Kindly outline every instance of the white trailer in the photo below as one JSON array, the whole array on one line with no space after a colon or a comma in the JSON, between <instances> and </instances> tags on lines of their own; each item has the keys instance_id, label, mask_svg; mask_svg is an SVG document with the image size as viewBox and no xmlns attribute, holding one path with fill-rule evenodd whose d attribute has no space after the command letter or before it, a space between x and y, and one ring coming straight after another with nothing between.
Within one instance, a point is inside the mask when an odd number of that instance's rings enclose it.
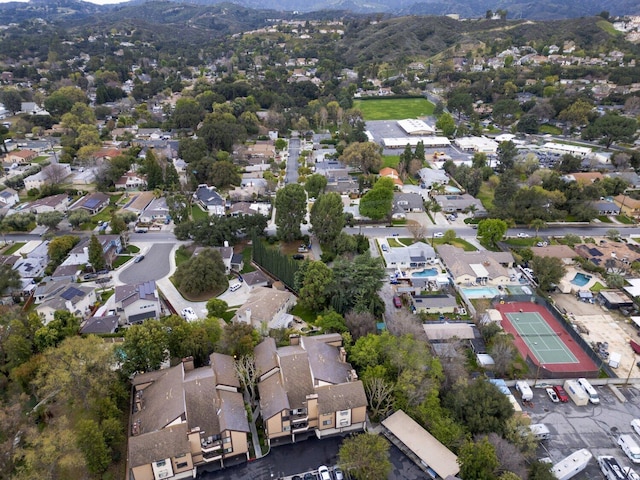
<instances>
[{"instance_id":1,"label":"white trailer","mask_svg":"<svg viewBox=\"0 0 640 480\"><path fill-rule=\"evenodd\" d=\"M619 367L622 355L620 353L616 352L611 352L609 358L609 363L608 363L611 368L617 368Z\"/></svg>"},{"instance_id":2,"label":"white trailer","mask_svg":"<svg viewBox=\"0 0 640 480\"><path fill-rule=\"evenodd\" d=\"M515 385L516 390L519 391L523 401L531 401L533 398L533 393L529 385L526 381L517 381Z\"/></svg>"},{"instance_id":3,"label":"white trailer","mask_svg":"<svg viewBox=\"0 0 640 480\"><path fill-rule=\"evenodd\" d=\"M547 440L551 437L550 431L546 425L542 423L537 424L532 424L528 426L533 435L538 441Z\"/></svg>"},{"instance_id":4,"label":"white trailer","mask_svg":"<svg viewBox=\"0 0 640 480\"><path fill-rule=\"evenodd\" d=\"M557 480L568 480L584 470L591 459L593 455L586 449L582 449L575 452L559 462L552 466L551 472Z\"/></svg>"},{"instance_id":5,"label":"white trailer","mask_svg":"<svg viewBox=\"0 0 640 480\"><path fill-rule=\"evenodd\" d=\"M580 386L576 380L566 380L564 384L564 389L569 397L570 397L577 406L586 406L589 402L589 398L584 389Z\"/></svg>"},{"instance_id":6,"label":"white trailer","mask_svg":"<svg viewBox=\"0 0 640 480\"><path fill-rule=\"evenodd\" d=\"M611 456L599 456L597 459L598 464L603 474L607 480L636 480L638 477L635 471L630 468L623 468L615 457Z\"/></svg>"}]
</instances>

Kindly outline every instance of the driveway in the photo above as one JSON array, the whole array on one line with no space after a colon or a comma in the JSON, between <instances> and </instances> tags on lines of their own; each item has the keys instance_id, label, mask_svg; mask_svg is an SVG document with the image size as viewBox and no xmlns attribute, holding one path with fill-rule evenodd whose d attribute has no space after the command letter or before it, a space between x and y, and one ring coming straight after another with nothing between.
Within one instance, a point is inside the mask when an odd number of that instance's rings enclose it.
<instances>
[{"instance_id":1,"label":"driveway","mask_svg":"<svg viewBox=\"0 0 640 480\"><path fill-rule=\"evenodd\" d=\"M141 248L140 253L145 255L145 259L137 263L131 262L129 266L119 273L119 281L126 284L137 284L148 281L156 281L166 276L170 273L170 257L174 244L166 243L159 244L153 244L149 249L146 245Z\"/></svg>"}]
</instances>

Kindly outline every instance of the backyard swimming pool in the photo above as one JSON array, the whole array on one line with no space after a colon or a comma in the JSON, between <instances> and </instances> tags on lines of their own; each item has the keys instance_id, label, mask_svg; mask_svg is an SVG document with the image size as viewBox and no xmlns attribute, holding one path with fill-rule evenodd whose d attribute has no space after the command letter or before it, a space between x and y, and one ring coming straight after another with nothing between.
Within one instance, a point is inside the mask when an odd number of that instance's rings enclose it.
<instances>
[{"instance_id":1,"label":"backyard swimming pool","mask_svg":"<svg viewBox=\"0 0 640 480\"><path fill-rule=\"evenodd\" d=\"M497 287L489 286L485 286L481 287L461 287L460 290L465 294L467 298L471 299L486 298L492 298L499 295L504 294Z\"/></svg>"},{"instance_id":2,"label":"backyard swimming pool","mask_svg":"<svg viewBox=\"0 0 640 480\"><path fill-rule=\"evenodd\" d=\"M424 269L421 271L412 273L412 277L432 277L437 276L439 272L438 269L434 268L430 268L428 269Z\"/></svg>"},{"instance_id":3,"label":"backyard swimming pool","mask_svg":"<svg viewBox=\"0 0 640 480\"><path fill-rule=\"evenodd\" d=\"M444 190L445 190L446 193L461 193L461 191L459 188L452 186L446 186Z\"/></svg>"},{"instance_id":4,"label":"backyard swimming pool","mask_svg":"<svg viewBox=\"0 0 640 480\"><path fill-rule=\"evenodd\" d=\"M570 282L575 285L581 287L585 286L590 281L592 277L591 275L587 275L580 272L577 272L573 279Z\"/></svg>"}]
</instances>

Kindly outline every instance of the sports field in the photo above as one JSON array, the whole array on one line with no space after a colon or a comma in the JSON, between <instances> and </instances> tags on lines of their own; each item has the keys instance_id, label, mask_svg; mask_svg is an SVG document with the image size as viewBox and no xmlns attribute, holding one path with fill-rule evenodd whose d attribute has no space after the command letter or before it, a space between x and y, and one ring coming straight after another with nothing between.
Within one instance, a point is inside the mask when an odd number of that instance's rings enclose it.
<instances>
[{"instance_id":1,"label":"sports field","mask_svg":"<svg viewBox=\"0 0 640 480\"><path fill-rule=\"evenodd\" d=\"M494 306L500 312L503 318L502 325L503 329L514 336L514 344L522 356L529 359L537 368L536 376L552 378L565 378L597 375L599 368L589 355L567 330L570 326L561 324L543 304L524 301L505 301Z\"/></svg>"},{"instance_id":2,"label":"sports field","mask_svg":"<svg viewBox=\"0 0 640 480\"><path fill-rule=\"evenodd\" d=\"M397 120L415 118L422 116L432 115L435 107L431 102L424 98L375 98L377 99L357 100L354 101L354 107L362 111L365 121L376 120Z\"/></svg>"},{"instance_id":3,"label":"sports field","mask_svg":"<svg viewBox=\"0 0 640 480\"><path fill-rule=\"evenodd\" d=\"M545 364L568 363L579 363L576 358L560 339L560 335L553 331L540 315L536 312L518 312L514 313L506 313L507 317L516 330L540 363Z\"/></svg>"}]
</instances>

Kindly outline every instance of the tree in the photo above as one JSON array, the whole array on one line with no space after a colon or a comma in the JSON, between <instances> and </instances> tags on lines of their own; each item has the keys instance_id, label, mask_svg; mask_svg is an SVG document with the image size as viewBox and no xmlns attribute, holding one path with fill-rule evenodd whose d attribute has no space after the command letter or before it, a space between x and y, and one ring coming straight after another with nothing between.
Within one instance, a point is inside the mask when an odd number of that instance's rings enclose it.
<instances>
[{"instance_id":1,"label":"tree","mask_svg":"<svg viewBox=\"0 0 640 480\"><path fill-rule=\"evenodd\" d=\"M540 126L537 116L529 113L522 116L519 120L517 126L517 131L527 134L537 134Z\"/></svg>"},{"instance_id":2,"label":"tree","mask_svg":"<svg viewBox=\"0 0 640 480\"><path fill-rule=\"evenodd\" d=\"M455 122L452 116L447 113L442 113L438 118L435 125L437 130L440 130L444 136L449 137L453 136L455 132L456 128Z\"/></svg>"},{"instance_id":3,"label":"tree","mask_svg":"<svg viewBox=\"0 0 640 480\"><path fill-rule=\"evenodd\" d=\"M145 372L158 369L162 363L167 358L168 348L168 332L162 323L156 320L150 319L139 325L133 325L126 330L124 342L121 347L124 359L122 369L123 373L128 376L138 372Z\"/></svg>"},{"instance_id":4,"label":"tree","mask_svg":"<svg viewBox=\"0 0 640 480\"><path fill-rule=\"evenodd\" d=\"M222 318L223 314L228 311L228 304L223 300L214 297L207 301L206 307L208 313L208 317Z\"/></svg>"},{"instance_id":5,"label":"tree","mask_svg":"<svg viewBox=\"0 0 640 480\"><path fill-rule=\"evenodd\" d=\"M593 104L582 98L578 98L577 100L558 114L558 119L565 121L574 126L579 126L586 125L589 120L589 116L593 110Z\"/></svg>"},{"instance_id":6,"label":"tree","mask_svg":"<svg viewBox=\"0 0 640 480\"><path fill-rule=\"evenodd\" d=\"M607 238L613 241L618 241L620 238L620 231L617 229L614 228L606 230L606 234Z\"/></svg>"},{"instance_id":7,"label":"tree","mask_svg":"<svg viewBox=\"0 0 640 480\"><path fill-rule=\"evenodd\" d=\"M461 448L458 457L458 461L460 465L460 476L466 480L491 480L496 479L495 471L500 465L493 446L485 436L479 440L475 442L469 441L465 442Z\"/></svg>"},{"instance_id":8,"label":"tree","mask_svg":"<svg viewBox=\"0 0 640 480\"><path fill-rule=\"evenodd\" d=\"M30 225L34 222L36 217L33 213L29 212L19 212L6 217L2 221L2 227L8 229L15 231L26 231Z\"/></svg>"},{"instance_id":9,"label":"tree","mask_svg":"<svg viewBox=\"0 0 640 480\"><path fill-rule=\"evenodd\" d=\"M327 179L324 175L318 174L313 174L306 177L305 188L310 198L318 198L321 193L324 193L327 183Z\"/></svg>"},{"instance_id":10,"label":"tree","mask_svg":"<svg viewBox=\"0 0 640 480\"><path fill-rule=\"evenodd\" d=\"M3 294L9 291L18 290L21 286L21 278L18 270L13 270L10 265L0 265L0 293Z\"/></svg>"},{"instance_id":11,"label":"tree","mask_svg":"<svg viewBox=\"0 0 640 480\"><path fill-rule=\"evenodd\" d=\"M504 236L508 227L506 221L499 219L487 219L479 221L478 225L478 236L483 238L486 241L495 246Z\"/></svg>"},{"instance_id":12,"label":"tree","mask_svg":"<svg viewBox=\"0 0 640 480\"><path fill-rule=\"evenodd\" d=\"M376 220L380 220L388 217L391 213L393 201L393 192L395 187L392 179L385 177L381 177L376 183L371 190L364 195L360 201L359 210L363 216Z\"/></svg>"},{"instance_id":13,"label":"tree","mask_svg":"<svg viewBox=\"0 0 640 480\"><path fill-rule=\"evenodd\" d=\"M389 444L384 437L375 434L363 433L344 440L339 450L339 465L357 480L380 479L387 478L393 466L389 460Z\"/></svg>"},{"instance_id":14,"label":"tree","mask_svg":"<svg viewBox=\"0 0 640 480\"><path fill-rule=\"evenodd\" d=\"M354 142L346 147L339 159L346 164L359 169L365 174L369 174L373 171L378 171L382 165L381 147L373 142Z\"/></svg>"},{"instance_id":15,"label":"tree","mask_svg":"<svg viewBox=\"0 0 640 480\"><path fill-rule=\"evenodd\" d=\"M516 360L517 350L513 343L513 338L508 335L505 334L501 335L497 335L493 340L489 349L492 356L495 362L495 370L498 375L505 376L509 371L515 358Z\"/></svg>"},{"instance_id":16,"label":"tree","mask_svg":"<svg viewBox=\"0 0 640 480\"><path fill-rule=\"evenodd\" d=\"M310 216L310 220L312 227L311 231L318 239L322 245L327 245L331 248L335 246L335 242L345 225L342 199L338 193L333 192L320 195L314 203L311 209Z\"/></svg>"},{"instance_id":17,"label":"tree","mask_svg":"<svg viewBox=\"0 0 640 480\"><path fill-rule=\"evenodd\" d=\"M364 384L365 391L368 401L368 407L375 422L385 418L392 408L393 385L385 380L384 378L375 376L367 378Z\"/></svg>"},{"instance_id":18,"label":"tree","mask_svg":"<svg viewBox=\"0 0 640 480\"><path fill-rule=\"evenodd\" d=\"M494 103L493 112L493 119L502 127L513 123L520 111L520 106L517 100L503 98Z\"/></svg>"},{"instance_id":19,"label":"tree","mask_svg":"<svg viewBox=\"0 0 640 480\"><path fill-rule=\"evenodd\" d=\"M328 333L332 332L337 333L343 333L349 331L345 323L345 319L332 309L317 317L315 324L323 330L324 332Z\"/></svg>"},{"instance_id":20,"label":"tree","mask_svg":"<svg viewBox=\"0 0 640 480\"><path fill-rule=\"evenodd\" d=\"M576 245L582 242L581 237L575 234L566 234L564 237L564 242L569 246L572 248Z\"/></svg>"},{"instance_id":21,"label":"tree","mask_svg":"<svg viewBox=\"0 0 640 480\"><path fill-rule=\"evenodd\" d=\"M452 244L455 240L457 236L455 230L449 229L444 232L443 237L443 242L447 244Z\"/></svg>"},{"instance_id":22,"label":"tree","mask_svg":"<svg viewBox=\"0 0 640 480\"><path fill-rule=\"evenodd\" d=\"M536 235L537 238L540 229L543 229L547 227L547 223L543 220L539 218L533 218L529 223L529 228L531 228L535 229Z\"/></svg>"},{"instance_id":23,"label":"tree","mask_svg":"<svg viewBox=\"0 0 640 480\"><path fill-rule=\"evenodd\" d=\"M195 99L183 97L177 100L175 106L171 119L174 127L178 129L195 129L204 117L204 109Z\"/></svg>"},{"instance_id":24,"label":"tree","mask_svg":"<svg viewBox=\"0 0 640 480\"><path fill-rule=\"evenodd\" d=\"M83 453L89 472L95 475L102 473L106 470L111 461L110 449L108 447L99 425L93 419L81 419L76 426L77 431L76 436L78 447Z\"/></svg>"},{"instance_id":25,"label":"tree","mask_svg":"<svg viewBox=\"0 0 640 480\"><path fill-rule=\"evenodd\" d=\"M23 99L18 90L12 88L8 89L5 89L0 92L0 101L5 107L8 110L14 115L21 111Z\"/></svg>"},{"instance_id":26,"label":"tree","mask_svg":"<svg viewBox=\"0 0 640 480\"><path fill-rule=\"evenodd\" d=\"M422 223L415 221L411 221L413 222L407 224L407 228L411 234L414 240L418 241L424 239L427 234L427 228Z\"/></svg>"},{"instance_id":27,"label":"tree","mask_svg":"<svg viewBox=\"0 0 640 480\"><path fill-rule=\"evenodd\" d=\"M49 228L56 228L59 223L63 219L64 215L62 212L54 211L50 212L45 212L38 214L36 220L37 224L45 226Z\"/></svg>"},{"instance_id":28,"label":"tree","mask_svg":"<svg viewBox=\"0 0 640 480\"><path fill-rule=\"evenodd\" d=\"M146 154L143 164L143 170L147 178L147 190L152 191L158 188L164 188L164 178L162 169L151 149L149 149Z\"/></svg>"},{"instance_id":29,"label":"tree","mask_svg":"<svg viewBox=\"0 0 640 480\"><path fill-rule=\"evenodd\" d=\"M228 281L226 277L225 266L219 251L212 249L206 249L177 266L174 276L174 281L179 290L185 294L193 296L199 296L206 292L223 291L228 287Z\"/></svg>"},{"instance_id":30,"label":"tree","mask_svg":"<svg viewBox=\"0 0 640 480\"><path fill-rule=\"evenodd\" d=\"M276 213L275 220L278 230L278 236L286 241L291 241L302 236L300 228L306 213L306 194L304 188L298 184L289 184L277 191L275 202Z\"/></svg>"},{"instance_id":31,"label":"tree","mask_svg":"<svg viewBox=\"0 0 640 480\"><path fill-rule=\"evenodd\" d=\"M211 184L218 188L225 188L231 186L238 186L241 182L241 178L235 165L229 161L215 161L211 167L209 173L209 179Z\"/></svg>"},{"instance_id":32,"label":"tree","mask_svg":"<svg viewBox=\"0 0 640 480\"><path fill-rule=\"evenodd\" d=\"M348 330L356 341L358 339L369 334L373 334L377 331L376 319L371 311L360 311L360 312L352 310L345 315L345 323Z\"/></svg>"},{"instance_id":33,"label":"tree","mask_svg":"<svg viewBox=\"0 0 640 480\"><path fill-rule=\"evenodd\" d=\"M345 314L352 310L360 312L368 311L379 317L384 311L384 304L377 293L382 286L382 280L386 274L379 258L371 257L369 253L356 256L354 260L340 258L335 261L333 269L334 279L329 289L330 293L329 297L332 306L338 313Z\"/></svg>"},{"instance_id":34,"label":"tree","mask_svg":"<svg viewBox=\"0 0 640 480\"><path fill-rule=\"evenodd\" d=\"M119 235L123 232L127 230L127 225L124 220L122 216L117 214L114 212L111 217L109 225L111 229L111 234L115 235Z\"/></svg>"},{"instance_id":35,"label":"tree","mask_svg":"<svg viewBox=\"0 0 640 480\"><path fill-rule=\"evenodd\" d=\"M529 473L528 480L554 480L557 478L551 471L552 465L548 463L535 460L530 465L529 469Z\"/></svg>"},{"instance_id":36,"label":"tree","mask_svg":"<svg viewBox=\"0 0 640 480\"><path fill-rule=\"evenodd\" d=\"M75 103L80 103L87 104L88 100L85 94L78 88L70 86L64 86L52 93L44 102L44 107L53 117L60 118L66 113L71 111Z\"/></svg>"},{"instance_id":37,"label":"tree","mask_svg":"<svg viewBox=\"0 0 640 480\"><path fill-rule=\"evenodd\" d=\"M105 262L103 248L101 243L95 235L92 235L89 243L88 252L88 259L94 270L95 271L103 270L105 267Z\"/></svg>"},{"instance_id":38,"label":"tree","mask_svg":"<svg viewBox=\"0 0 640 480\"><path fill-rule=\"evenodd\" d=\"M551 290L553 285L557 285L566 273L566 268L561 259L552 257L534 257L530 263L536 277L539 285L542 290L547 291Z\"/></svg>"},{"instance_id":39,"label":"tree","mask_svg":"<svg viewBox=\"0 0 640 480\"><path fill-rule=\"evenodd\" d=\"M599 117L582 131L582 138L586 140L594 140L598 139L607 149L614 143L622 141L632 142L637 129L637 121L633 118L625 117L616 113L607 112L604 116Z\"/></svg>"},{"instance_id":40,"label":"tree","mask_svg":"<svg viewBox=\"0 0 640 480\"><path fill-rule=\"evenodd\" d=\"M304 261L294 276L299 293L299 298L298 302L302 308L306 308L314 312L320 312L327 306L330 296L330 287L333 281L333 271L321 261Z\"/></svg>"},{"instance_id":41,"label":"tree","mask_svg":"<svg viewBox=\"0 0 640 480\"><path fill-rule=\"evenodd\" d=\"M259 341L259 335L257 331L252 325L244 323L232 323L226 325L223 329L221 337L217 344L216 348L219 352L239 358L245 356L253 354L254 348Z\"/></svg>"},{"instance_id":42,"label":"tree","mask_svg":"<svg viewBox=\"0 0 640 480\"><path fill-rule=\"evenodd\" d=\"M249 399L252 406L256 404L256 390L258 378L261 374L257 369L253 355L249 354L236 359L234 363L236 373L241 382L246 394Z\"/></svg>"},{"instance_id":43,"label":"tree","mask_svg":"<svg viewBox=\"0 0 640 480\"><path fill-rule=\"evenodd\" d=\"M68 215L68 220L71 226L78 228L82 224L87 222L91 220L91 215L87 211L83 209L79 209L72 212Z\"/></svg>"},{"instance_id":44,"label":"tree","mask_svg":"<svg viewBox=\"0 0 640 480\"><path fill-rule=\"evenodd\" d=\"M517 155L517 151L516 146L512 141L504 141L499 144L498 151L498 161L497 170L501 173L513 169L515 163L515 159Z\"/></svg>"}]
</instances>

